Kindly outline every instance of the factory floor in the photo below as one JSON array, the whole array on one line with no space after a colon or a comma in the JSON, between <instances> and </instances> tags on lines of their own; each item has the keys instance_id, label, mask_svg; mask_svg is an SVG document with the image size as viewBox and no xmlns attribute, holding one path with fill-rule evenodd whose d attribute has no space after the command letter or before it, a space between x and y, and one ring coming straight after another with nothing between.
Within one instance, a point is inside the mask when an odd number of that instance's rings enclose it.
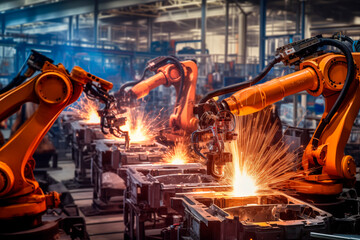
<instances>
[{"instance_id":1,"label":"factory floor","mask_svg":"<svg viewBox=\"0 0 360 240\"><path fill-rule=\"evenodd\" d=\"M124 233L123 216L121 213L104 215L94 216L84 216L82 212L80 211L81 216L84 217L86 224L86 228L91 240L100 240L124 239ZM68 180L74 178L74 171L75 167L73 162L70 157L66 154L66 158L59 159L58 165L58 169L54 170L49 170L48 173L51 177L60 182L64 180ZM79 208L84 207L91 206L92 202L93 194L93 188L82 188L80 189L75 189L69 190L76 204Z\"/></svg>"},{"instance_id":2,"label":"factory floor","mask_svg":"<svg viewBox=\"0 0 360 240\"><path fill-rule=\"evenodd\" d=\"M124 233L123 214L121 213L103 215L91 216L86 216L80 211L80 215L85 219L87 232L91 240L100 240L124 239ZM59 153L58 169L47 169L48 174L54 179L59 182L66 180L73 179L74 175L75 166L73 161L71 158L71 153L67 152L67 153ZM80 208L84 207L88 207L92 205L93 193L93 188L80 188L78 189L70 189L68 190L74 200L74 203ZM360 239L360 235L354 235L343 234L339 235L329 235L313 239L348 239L346 240Z\"/></svg>"}]
</instances>

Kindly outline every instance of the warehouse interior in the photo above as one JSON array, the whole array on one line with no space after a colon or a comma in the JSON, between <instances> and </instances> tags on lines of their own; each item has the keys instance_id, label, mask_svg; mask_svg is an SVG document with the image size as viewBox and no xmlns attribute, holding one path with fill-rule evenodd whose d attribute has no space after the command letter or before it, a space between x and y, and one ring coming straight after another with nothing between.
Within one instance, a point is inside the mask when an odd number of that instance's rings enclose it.
<instances>
[{"instance_id":1,"label":"warehouse interior","mask_svg":"<svg viewBox=\"0 0 360 240\"><path fill-rule=\"evenodd\" d=\"M189 240L336 239L360 239L360 156L360 8L356 0L54 0L1 0L0 6L0 239L135 239Z\"/></svg>"}]
</instances>

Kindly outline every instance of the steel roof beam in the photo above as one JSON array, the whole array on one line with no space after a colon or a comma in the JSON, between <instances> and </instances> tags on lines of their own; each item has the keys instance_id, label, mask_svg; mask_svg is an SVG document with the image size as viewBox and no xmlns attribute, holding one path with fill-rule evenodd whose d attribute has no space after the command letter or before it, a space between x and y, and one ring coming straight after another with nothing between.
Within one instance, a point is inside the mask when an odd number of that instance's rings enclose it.
<instances>
[{"instance_id":1,"label":"steel roof beam","mask_svg":"<svg viewBox=\"0 0 360 240\"><path fill-rule=\"evenodd\" d=\"M3 14L5 21L5 26L11 26L34 22L44 21L54 19L61 18L78 15L82 14L93 13L95 8L94 1L88 0L64 0L64 1L48 3L49 4L36 5L32 7L25 8L12 11ZM136 5L140 4L144 4L154 2L158 2L161 0L120 0L122 1L114 0L103 0L99 2L98 10L102 11Z\"/></svg>"}]
</instances>

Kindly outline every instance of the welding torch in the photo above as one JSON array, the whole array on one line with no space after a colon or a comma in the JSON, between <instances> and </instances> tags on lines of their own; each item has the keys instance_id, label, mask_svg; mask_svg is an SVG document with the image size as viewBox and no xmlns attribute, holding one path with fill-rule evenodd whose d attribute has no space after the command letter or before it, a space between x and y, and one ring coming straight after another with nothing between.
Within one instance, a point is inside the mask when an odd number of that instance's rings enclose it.
<instances>
[{"instance_id":1,"label":"welding torch","mask_svg":"<svg viewBox=\"0 0 360 240\"><path fill-rule=\"evenodd\" d=\"M230 111L221 109L216 101L209 99L209 105L205 106L206 111L201 116L198 124L199 128L191 134L191 138L192 146L195 153L207 160L207 173L213 176L217 179L220 179L224 177L224 170L225 164L232 161L232 154L224 151L225 147L225 143L236 139L237 135L234 131L236 126L235 117ZM199 143L206 143L208 151L203 153Z\"/></svg>"},{"instance_id":2,"label":"welding torch","mask_svg":"<svg viewBox=\"0 0 360 240\"><path fill-rule=\"evenodd\" d=\"M118 107L117 102L115 97L108 92L112 88L112 84L105 80L84 71L76 67L73 69L78 70L72 72L73 76L78 78L82 78L86 77L94 80L100 84L95 84L92 81L85 84L84 89L85 96L89 99L93 101L97 100L105 106L103 108L98 110L98 114L100 117L100 128L104 134L111 134L118 138L125 137L125 146L129 148L129 141L130 141L128 132L121 130L121 127L125 125L126 121L126 117L121 116L122 113L121 108ZM111 84L111 86L107 85Z\"/></svg>"}]
</instances>

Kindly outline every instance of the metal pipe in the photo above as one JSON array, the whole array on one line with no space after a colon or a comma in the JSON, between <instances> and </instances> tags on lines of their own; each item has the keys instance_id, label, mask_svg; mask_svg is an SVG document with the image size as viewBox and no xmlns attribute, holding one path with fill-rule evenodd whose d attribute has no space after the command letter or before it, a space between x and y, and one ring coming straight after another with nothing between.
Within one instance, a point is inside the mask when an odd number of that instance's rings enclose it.
<instances>
[{"instance_id":1,"label":"metal pipe","mask_svg":"<svg viewBox=\"0 0 360 240\"><path fill-rule=\"evenodd\" d=\"M229 2L230 1L226 0L226 8L225 25L225 46L224 61L224 65L225 75L228 69L228 65L227 61L228 55L228 35L229 19Z\"/></svg>"},{"instance_id":2,"label":"metal pipe","mask_svg":"<svg viewBox=\"0 0 360 240\"><path fill-rule=\"evenodd\" d=\"M266 4L267 0L260 0L260 29L259 48L259 69L263 69L265 65L265 50L266 32Z\"/></svg>"}]
</instances>

